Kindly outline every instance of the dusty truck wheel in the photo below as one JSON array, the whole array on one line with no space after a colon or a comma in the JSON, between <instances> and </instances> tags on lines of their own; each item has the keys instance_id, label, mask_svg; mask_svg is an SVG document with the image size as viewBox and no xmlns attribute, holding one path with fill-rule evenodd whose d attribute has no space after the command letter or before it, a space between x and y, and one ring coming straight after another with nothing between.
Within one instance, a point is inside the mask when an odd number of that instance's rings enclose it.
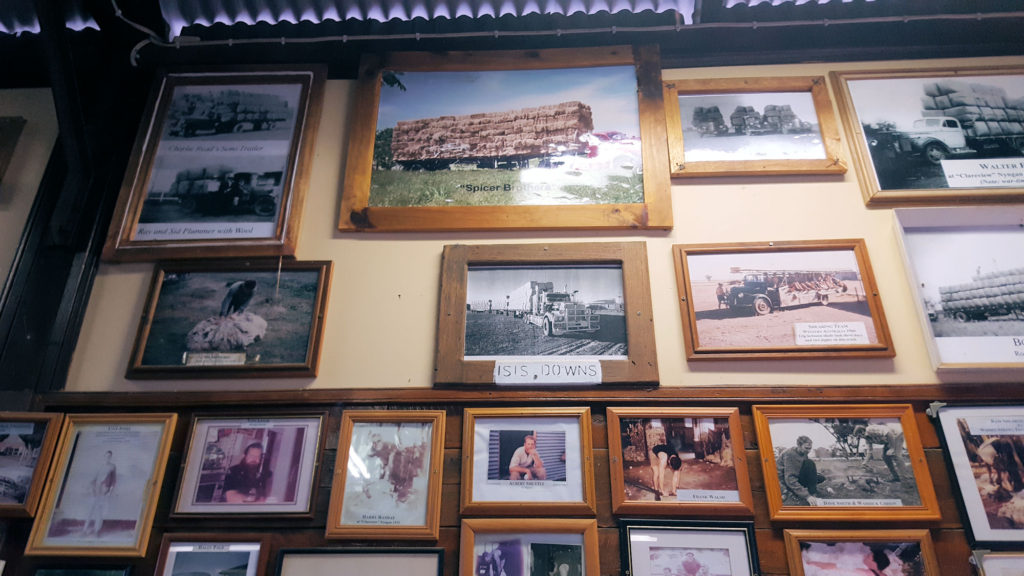
<instances>
[{"instance_id":1,"label":"dusty truck wheel","mask_svg":"<svg viewBox=\"0 0 1024 576\"><path fill-rule=\"evenodd\" d=\"M925 147L923 155L925 159L931 164L936 165L940 165L943 159L945 159L947 155L946 149L940 144L932 142Z\"/></svg>"},{"instance_id":2,"label":"dusty truck wheel","mask_svg":"<svg viewBox=\"0 0 1024 576\"><path fill-rule=\"evenodd\" d=\"M276 203L272 197L268 196L264 196L257 199L253 207L253 210L256 215L264 217L273 215L276 211Z\"/></svg>"},{"instance_id":3,"label":"dusty truck wheel","mask_svg":"<svg viewBox=\"0 0 1024 576\"><path fill-rule=\"evenodd\" d=\"M968 318L967 314L961 311L960 312L956 312L954 315L955 320L959 321L960 322L965 322L969 319Z\"/></svg>"},{"instance_id":4,"label":"dusty truck wheel","mask_svg":"<svg viewBox=\"0 0 1024 576\"><path fill-rule=\"evenodd\" d=\"M772 306L770 300L764 296L759 296L754 299L752 306L755 314L759 316L769 314L772 310Z\"/></svg>"},{"instance_id":5,"label":"dusty truck wheel","mask_svg":"<svg viewBox=\"0 0 1024 576\"><path fill-rule=\"evenodd\" d=\"M553 328L550 319L545 319L543 323L543 334L546 336L551 336L553 332Z\"/></svg>"}]
</instances>

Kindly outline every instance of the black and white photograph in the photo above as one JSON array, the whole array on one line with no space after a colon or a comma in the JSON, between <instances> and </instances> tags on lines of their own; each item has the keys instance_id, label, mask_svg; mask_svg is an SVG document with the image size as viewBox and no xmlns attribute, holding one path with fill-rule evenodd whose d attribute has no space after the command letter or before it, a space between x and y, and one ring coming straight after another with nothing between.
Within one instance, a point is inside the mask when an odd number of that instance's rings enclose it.
<instances>
[{"instance_id":1,"label":"black and white photograph","mask_svg":"<svg viewBox=\"0 0 1024 576\"><path fill-rule=\"evenodd\" d=\"M624 359L628 355L623 293L623 267L616 265L577 265L495 266L469 265L466 291L465 360L503 359L521 357L564 356L579 359Z\"/></svg>"},{"instance_id":2,"label":"black and white photograph","mask_svg":"<svg viewBox=\"0 0 1024 576\"><path fill-rule=\"evenodd\" d=\"M489 481L535 481L566 482L566 446L564 430L539 431L522 429L516 430L497 430L493 429L489 431L487 477Z\"/></svg>"},{"instance_id":3,"label":"black and white photograph","mask_svg":"<svg viewBox=\"0 0 1024 576\"><path fill-rule=\"evenodd\" d=\"M563 544L531 542L529 549L530 553L530 571L529 576L583 576L583 544Z\"/></svg>"},{"instance_id":4,"label":"black and white photograph","mask_svg":"<svg viewBox=\"0 0 1024 576\"><path fill-rule=\"evenodd\" d=\"M313 476L322 419L318 416L292 417L255 417L249 418L221 418L199 417L194 424L175 511L184 514L246 514L303 513L309 510Z\"/></svg>"},{"instance_id":5,"label":"black and white photograph","mask_svg":"<svg viewBox=\"0 0 1024 576\"><path fill-rule=\"evenodd\" d=\"M26 504L30 488L37 473L45 474L45 470L39 472L38 468L44 439L49 423L45 421L21 421L5 420L0 422L0 510L4 510L1 506L12 505L20 506Z\"/></svg>"},{"instance_id":6,"label":"black and white photograph","mask_svg":"<svg viewBox=\"0 0 1024 576\"><path fill-rule=\"evenodd\" d=\"M692 520L655 520L639 519L625 519L620 522L620 536L623 571L639 576L755 576L759 572L753 522Z\"/></svg>"},{"instance_id":7,"label":"black and white photograph","mask_svg":"<svg viewBox=\"0 0 1024 576\"><path fill-rule=\"evenodd\" d=\"M319 341L330 273L330 262L293 262L278 267L276 262L258 264L231 262L201 266L184 264L157 268L147 306L151 313L144 316L129 372L132 377L159 377L167 373L207 372L211 374L228 372L272 370L314 375L319 355Z\"/></svg>"},{"instance_id":8,"label":"black and white photograph","mask_svg":"<svg viewBox=\"0 0 1024 576\"><path fill-rule=\"evenodd\" d=\"M825 159L826 155L811 92L765 92L761 93L744 93L680 94L678 98L684 142L684 157L686 162L762 160L771 159Z\"/></svg>"},{"instance_id":9,"label":"black and white photograph","mask_svg":"<svg viewBox=\"0 0 1024 576\"><path fill-rule=\"evenodd\" d=\"M844 506L901 507L922 505L922 501L906 447L904 430L898 418L773 418L768 421L778 481L782 494L782 506L815 507Z\"/></svg>"},{"instance_id":10,"label":"black and white photograph","mask_svg":"<svg viewBox=\"0 0 1024 576\"><path fill-rule=\"evenodd\" d=\"M260 572L259 564L261 549L261 542L223 542L219 541L201 542L174 541L167 545L163 559L162 570L158 570L155 576L198 576L202 574L213 576L257 576Z\"/></svg>"},{"instance_id":11,"label":"black and white photograph","mask_svg":"<svg viewBox=\"0 0 1024 576\"><path fill-rule=\"evenodd\" d=\"M524 545L521 540L504 535L493 538L485 537L478 537L474 549L475 554L474 571L474 576L525 576L527 563L524 554Z\"/></svg>"},{"instance_id":12,"label":"black and white photograph","mask_svg":"<svg viewBox=\"0 0 1024 576\"><path fill-rule=\"evenodd\" d=\"M845 576L938 576L927 571L920 544L914 541L902 542L858 542L852 541L830 542L800 541L800 548L803 576L834 576L838 574Z\"/></svg>"}]
</instances>

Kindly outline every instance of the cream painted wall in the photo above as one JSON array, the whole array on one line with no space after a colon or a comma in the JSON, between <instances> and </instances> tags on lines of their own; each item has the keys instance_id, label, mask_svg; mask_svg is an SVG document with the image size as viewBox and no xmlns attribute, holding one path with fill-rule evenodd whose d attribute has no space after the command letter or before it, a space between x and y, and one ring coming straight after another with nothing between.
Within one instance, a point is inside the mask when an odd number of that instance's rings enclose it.
<instances>
[{"instance_id":1,"label":"cream painted wall","mask_svg":"<svg viewBox=\"0 0 1024 576\"><path fill-rule=\"evenodd\" d=\"M26 222L58 132L56 116L50 88L36 89L22 89L0 90L0 116L21 116L27 120L16 147L14 155L0 185L0 289L5 283Z\"/></svg>"},{"instance_id":2,"label":"cream painted wall","mask_svg":"<svg viewBox=\"0 0 1024 576\"><path fill-rule=\"evenodd\" d=\"M360 234L343 234L336 231L342 159L346 149L346 121L354 94L354 81L329 81L298 252L299 259L331 259L335 264L319 377L315 379L203 380L130 381L123 378L152 271L151 264L101 265L67 383L68 391L141 391L396 387L431 387L442 245L454 243L503 243L640 240L647 241L659 363L662 386L739 385L824 385L841 384L920 385L940 382L931 367L896 243L891 209L866 209L853 171L842 177L711 178L673 181L675 228L671 232ZM897 354L894 359L785 361L722 361L686 363L671 250L672 244L865 237ZM984 59L830 65L826 64L665 70L664 79L794 75L825 75L832 69L955 66L1021 63L1019 58ZM1019 372L984 375L985 382L1021 379Z\"/></svg>"}]
</instances>

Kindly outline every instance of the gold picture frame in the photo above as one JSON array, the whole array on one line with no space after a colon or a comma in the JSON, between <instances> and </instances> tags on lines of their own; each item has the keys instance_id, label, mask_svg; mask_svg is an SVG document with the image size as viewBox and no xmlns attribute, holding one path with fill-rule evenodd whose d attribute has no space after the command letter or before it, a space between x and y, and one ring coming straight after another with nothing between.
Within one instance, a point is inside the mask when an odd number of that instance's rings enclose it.
<instances>
[{"instance_id":1,"label":"gold picture frame","mask_svg":"<svg viewBox=\"0 0 1024 576\"><path fill-rule=\"evenodd\" d=\"M478 565L487 562L508 573L542 573L526 571L528 562L544 563L543 573L558 573L556 563L564 562L570 565L568 573L586 576L598 576L600 572L600 557L598 547L597 521L593 519L537 518L519 518L499 519L463 518L460 539L459 576L473 576ZM516 562L521 569L507 566L509 562Z\"/></svg>"},{"instance_id":2,"label":"gold picture frame","mask_svg":"<svg viewBox=\"0 0 1024 576\"><path fill-rule=\"evenodd\" d=\"M56 413L30 412L0 412L0 433L7 436L7 442L10 456L19 456L18 462L4 461L0 466L0 477L4 479L5 497L14 501L9 503L0 503L0 517L34 517L45 486L54 452L61 429L64 414ZM20 447L12 445L18 442L22 443ZM14 436L20 436L20 440L15 441ZM22 458L28 459L28 463L23 463Z\"/></svg>"},{"instance_id":3,"label":"gold picture frame","mask_svg":"<svg viewBox=\"0 0 1024 576\"><path fill-rule=\"evenodd\" d=\"M805 563L809 561L835 567L835 559L859 560L865 562L865 570L871 569L868 562L878 566L877 572L896 563L905 566L909 564L922 570L905 572L930 576L939 576L940 572L934 546L929 531L924 529L878 530L803 530L787 529L783 531L791 576L805 576ZM839 551L829 550L830 545L839 543L862 544L862 550L845 548ZM805 559L804 555L816 555L816 560ZM886 565L879 567L879 562Z\"/></svg>"}]
</instances>

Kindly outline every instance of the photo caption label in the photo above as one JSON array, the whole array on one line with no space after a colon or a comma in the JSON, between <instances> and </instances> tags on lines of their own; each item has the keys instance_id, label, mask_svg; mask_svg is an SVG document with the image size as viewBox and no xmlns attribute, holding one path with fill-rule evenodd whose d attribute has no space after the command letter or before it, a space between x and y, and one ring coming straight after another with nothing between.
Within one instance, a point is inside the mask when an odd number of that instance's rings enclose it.
<instances>
[{"instance_id":1,"label":"photo caption label","mask_svg":"<svg viewBox=\"0 0 1024 576\"><path fill-rule=\"evenodd\" d=\"M499 384L600 384L603 380L600 360L530 360L528 361L496 361L494 371L494 383Z\"/></svg>"},{"instance_id":2,"label":"photo caption label","mask_svg":"<svg viewBox=\"0 0 1024 576\"><path fill-rule=\"evenodd\" d=\"M796 346L814 346L852 344L870 344L864 322L816 322L812 323L794 323Z\"/></svg>"},{"instance_id":3,"label":"photo caption label","mask_svg":"<svg viewBox=\"0 0 1024 576\"><path fill-rule=\"evenodd\" d=\"M942 166L949 188L1011 187L1017 187L1024 186L1024 160L1008 158L1004 159L974 159L942 160Z\"/></svg>"},{"instance_id":4,"label":"photo caption label","mask_svg":"<svg viewBox=\"0 0 1024 576\"><path fill-rule=\"evenodd\" d=\"M969 430L971 435L1024 435L1024 418L1014 417L995 417L977 416L965 418Z\"/></svg>"},{"instance_id":5,"label":"photo caption label","mask_svg":"<svg viewBox=\"0 0 1024 576\"><path fill-rule=\"evenodd\" d=\"M231 366L244 365L246 360L246 356L245 352L235 353L209 352L195 353L185 352L184 355L184 364L187 366Z\"/></svg>"}]
</instances>

